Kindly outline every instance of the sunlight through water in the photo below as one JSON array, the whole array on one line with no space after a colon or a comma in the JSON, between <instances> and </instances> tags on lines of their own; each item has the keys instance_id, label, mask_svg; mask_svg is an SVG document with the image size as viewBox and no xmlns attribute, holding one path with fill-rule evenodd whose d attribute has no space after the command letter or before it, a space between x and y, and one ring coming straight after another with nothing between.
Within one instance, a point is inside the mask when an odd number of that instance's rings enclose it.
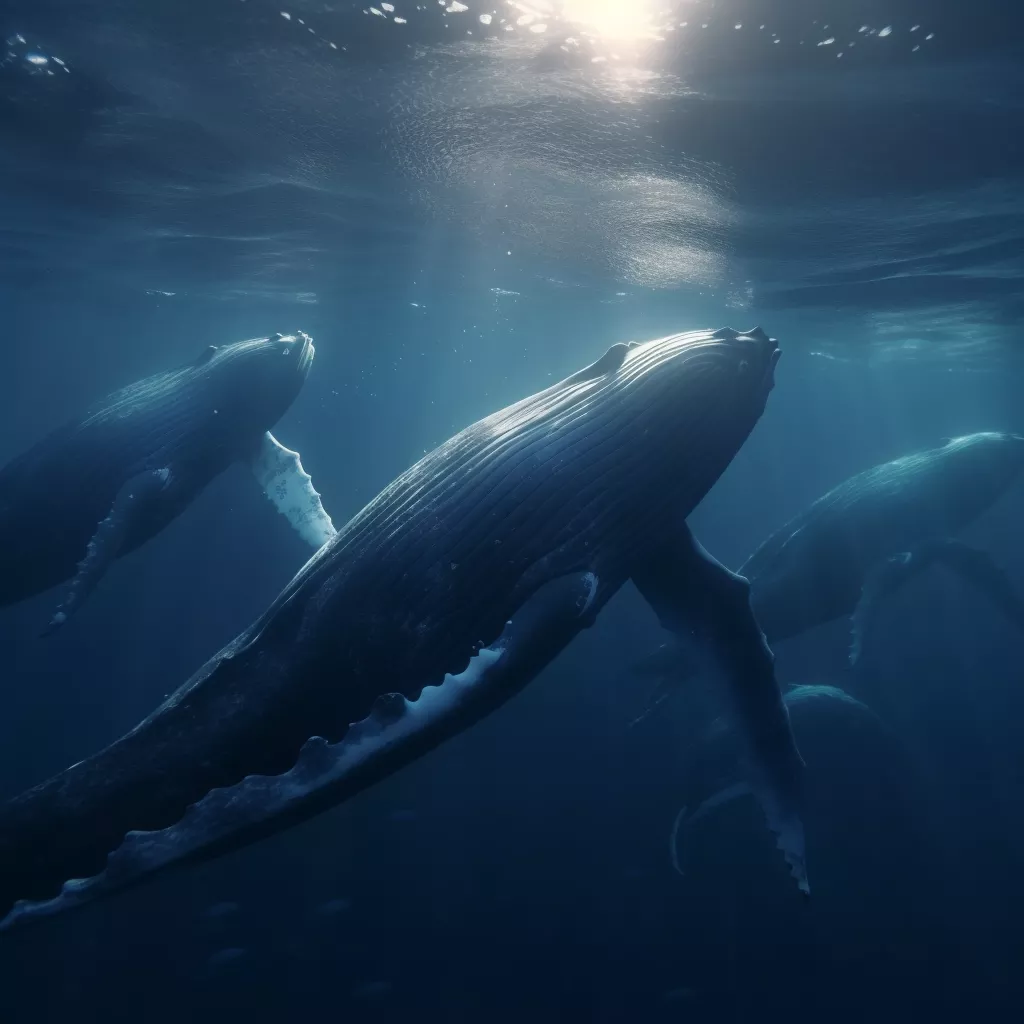
<instances>
[{"instance_id":1,"label":"sunlight through water","mask_svg":"<svg viewBox=\"0 0 1024 1024\"><path fill-rule=\"evenodd\" d=\"M668 14L666 6L650 0L535 0L529 3L518 0L509 0L509 6L520 13L518 21L534 30L548 19L555 19L604 41L627 44L660 39L659 32Z\"/></svg>"}]
</instances>

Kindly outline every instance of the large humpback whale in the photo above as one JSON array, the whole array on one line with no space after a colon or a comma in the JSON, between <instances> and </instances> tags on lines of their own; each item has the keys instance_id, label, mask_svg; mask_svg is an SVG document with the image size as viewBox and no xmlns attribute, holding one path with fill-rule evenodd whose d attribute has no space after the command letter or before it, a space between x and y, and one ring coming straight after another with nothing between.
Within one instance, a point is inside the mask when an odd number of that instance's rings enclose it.
<instances>
[{"instance_id":1,"label":"large humpback whale","mask_svg":"<svg viewBox=\"0 0 1024 1024\"><path fill-rule=\"evenodd\" d=\"M237 460L248 461L270 498L311 545L318 548L334 530L295 453L281 446L268 431L289 408L304 383L315 353L311 337L301 332L210 347L190 364L136 382L106 397L83 416L64 425L0 470L0 606L16 602L71 580L49 627L56 628L84 601L114 559L142 545L175 518L212 479Z\"/></svg>"},{"instance_id":2,"label":"large humpback whale","mask_svg":"<svg viewBox=\"0 0 1024 1024\"><path fill-rule=\"evenodd\" d=\"M933 564L942 564L982 590L1010 621L1024 630L1024 605L1003 570L986 553L954 537L987 509L1024 473L1024 437L1008 433L982 432L955 438L940 447L914 453L863 471L829 491L764 541L737 571L750 582L753 612L771 645L843 616L851 615L850 663L857 662L883 599ZM640 663L643 672L664 677L647 710L664 700L694 668L685 644L671 643Z\"/></svg>"},{"instance_id":3,"label":"large humpback whale","mask_svg":"<svg viewBox=\"0 0 1024 1024\"><path fill-rule=\"evenodd\" d=\"M6 925L71 907L177 864L212 857L289 826L349 797L414 760L502 704L538 674L630 578L669 630L698 630L720 667L747 750L752 782L793 875L807 889L799 811L802 768L767 646L750 610L747 584L709 557L686 530L685 518L718 478L758 420L772 385L779 347L759 329L743 334L725 329L675 335L639 345L617 344L592 366L465 429L401 475L314 555L261 618L213 658L139 726L106 749L16 798L0 810L0 911Z\"/></svg>"}]
</instances>

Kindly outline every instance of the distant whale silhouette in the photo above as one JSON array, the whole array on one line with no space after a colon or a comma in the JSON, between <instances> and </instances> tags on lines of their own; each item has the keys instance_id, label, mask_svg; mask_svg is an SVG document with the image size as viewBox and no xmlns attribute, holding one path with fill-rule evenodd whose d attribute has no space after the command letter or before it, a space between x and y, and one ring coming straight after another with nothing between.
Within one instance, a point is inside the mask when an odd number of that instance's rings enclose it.
<instances>
[{"instance_id":1,"label":"distant whale silhouette","mask_svg":"<svg viewBox=\"0 0 1024 1024\"><path fill-rule=\"evenodd\" d=\"M262 617L212 659L152 715L110 747L16 798L0 809L0 910L5 926L81 904L177 863L200 861L257 840L324 810L398 770L497 708L537 676L630 578L669 630L698 628L728 687L738 732L748 741L755 790L799 887L807 890L800 805L802 769L768 649L750 611L747 584L709 558L685 529L685 518L718 478L760 417L772 385L779 347L760 330L743 334L728 329L676 335L639 345L616 345L590 367L465 429L401 475L315 554Z\"/></svg>"},{"instance_id":2,"label":"distant whale silhouette","mask_svg":"<svg viewBox=\"0 0 1024 1024\"><path fill-rule=\"evenodd\" d=\"M850 740L856 737L859 744L874 744L877 750L892 757L898 742L874 711L865 704L836 686L805 683L785 690L784 699L796 732L806 746L809 758L848 756ZM681 808L674 819L669 839L670 859L676 872L684 876L686 840L692 827L722 807L752 793L750 785L741 778L742 745L727 720L716 718L699 741L686 749L685 785L691 794L708 794Z\"/></svg>"},{"instance_id":3,"label":"distant whale silhouette","mask_svg":"<svg viewBox=\"0 0 1024 1024\"><path fill-rule=\"evenodd\" d=\"M176 370L156 374L113 393L80 417L64 425L0 470L0 606L13 603L71 580L49 629L58 627L80 606L115 559L141 545L169 524L210 481L236 460L248 461L270 498L311 545L317 547L335 531L296 455L282 446L268 432L291 405L306 378L314 356L312 338L300 332L210 347L196 360Z\"/></svg>"},{"instance_id":4,"label":"distant whale silhouette","mask_svg":"<svg viewBox=\"0 0 1024 1024\"><path fill-rule=\"evenodd\" d=\"M752 607L770 645L848 614L853 628L849 661L857 663L883 599L934 563L944 565L981 589L1012 623L1024 630L1024 605L1003 570L985 553L952 537L990 507L1024 472L1024 436L986 431L953 439L943 446L902 457L857 474L823 496L761 544L737 572L750 581ZM684 643L669 643L637 666L643 673L663 677L645 715L696 669Z\"/></svg>"}]
</instances>

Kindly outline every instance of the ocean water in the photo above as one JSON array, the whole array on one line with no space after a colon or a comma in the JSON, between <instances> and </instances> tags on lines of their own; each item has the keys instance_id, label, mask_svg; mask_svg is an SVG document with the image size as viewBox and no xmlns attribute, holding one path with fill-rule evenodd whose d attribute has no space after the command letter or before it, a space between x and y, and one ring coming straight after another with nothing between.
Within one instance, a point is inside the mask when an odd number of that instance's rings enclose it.
<instances>
[{"instance_id":1,"label":"ocean water","mask_svg":"<svg viewBox=\"0 0 1024 1024\"><path fill-rule=\"evenodd\" d=\"M689 522L704 545L730 567L830 487L867 467L972 431L1023 431L1024 9L994 0L681 0L399 0L378 6L293 0L0 0L0 464L114 388L193 358L208 345L301 328L317 341L310 379L274 434L300 453L338 526L413 462L467 424L588 364L615 342L704 327L765 328L783 347L775 389L757 428ZM631 729L649 688L632 667L664 638L648 607L630 587L520 697L433 753L335 810L248 849L0 939L0 1021L25 1022L408 1020L457 1022L1015 1019L1021 1012L1024 819L1020 635L967 586L935 570L888 601L870 656L850 670L844 621L777 645L780 680L840 686L869 705L883 726L793 714L814 784L806 823L813 898L800 901L752 804L731 804L693 830L683 878L669 859L668 834L692 787L697 738L681 701ZM0 609L0 789L9 797L113 742L263 611L309 555L242 467L222 475L164 532L114 566L85 607L55 636L41 640L53 593ZM1018 485L965 533L1024 587L1023 492Z\"/></svg>"}]
</instances>

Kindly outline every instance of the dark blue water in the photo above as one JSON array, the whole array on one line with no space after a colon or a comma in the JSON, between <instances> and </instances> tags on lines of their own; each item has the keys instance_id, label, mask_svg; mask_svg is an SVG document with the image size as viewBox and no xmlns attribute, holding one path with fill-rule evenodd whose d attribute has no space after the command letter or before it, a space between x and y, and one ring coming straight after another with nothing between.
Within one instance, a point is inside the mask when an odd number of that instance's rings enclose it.
<instances>
[{"instance_id":1,"label":"dark blue water","mask_svg":"<svg viewBox=\"0 0 1024 1024\"><path fill-rule=\"evenodd\" d=\"M1024 430L1021 279L1024 248L1024 17L1014 4L939 2L522 3L394 3L394 11L320 2L2 0L0 61L0 463L106 392L226 341L300 327L315 337L318 356L304 391L274 433L299 451L339 524L422 454L477 418L561 378L619 341L703 326L764 324L785 350L765 417L690 523L706 547L731 566L828 488L866 467L971 430ZM807 826L814 899L801 904L752 805L725 809L696 834L685 879L672 872L667 835L687 787L683 707L628 729L647 693L629 667L663 639L654 617L630 587L522 696L473 729L351 803L261 845L0 940L0 1020L22 1022L301 1021L669 1021L1011 1019L1020 1013L1024 769L1020 637L957 581L935 572L892 600L868 659L850 671L843 622L778 646L779 677L788 682L829 682L855 693L883 718L889 734L803 744L816 779ZM118 562L85 608L53 639L36 639L54 595L0 610L0 788L10 796L110 743L266 608L308 555L242 468L231 469L149 545ZM1019 487L973 527L970 536L1024 583Z\"/></svg>"}]
</instances>

